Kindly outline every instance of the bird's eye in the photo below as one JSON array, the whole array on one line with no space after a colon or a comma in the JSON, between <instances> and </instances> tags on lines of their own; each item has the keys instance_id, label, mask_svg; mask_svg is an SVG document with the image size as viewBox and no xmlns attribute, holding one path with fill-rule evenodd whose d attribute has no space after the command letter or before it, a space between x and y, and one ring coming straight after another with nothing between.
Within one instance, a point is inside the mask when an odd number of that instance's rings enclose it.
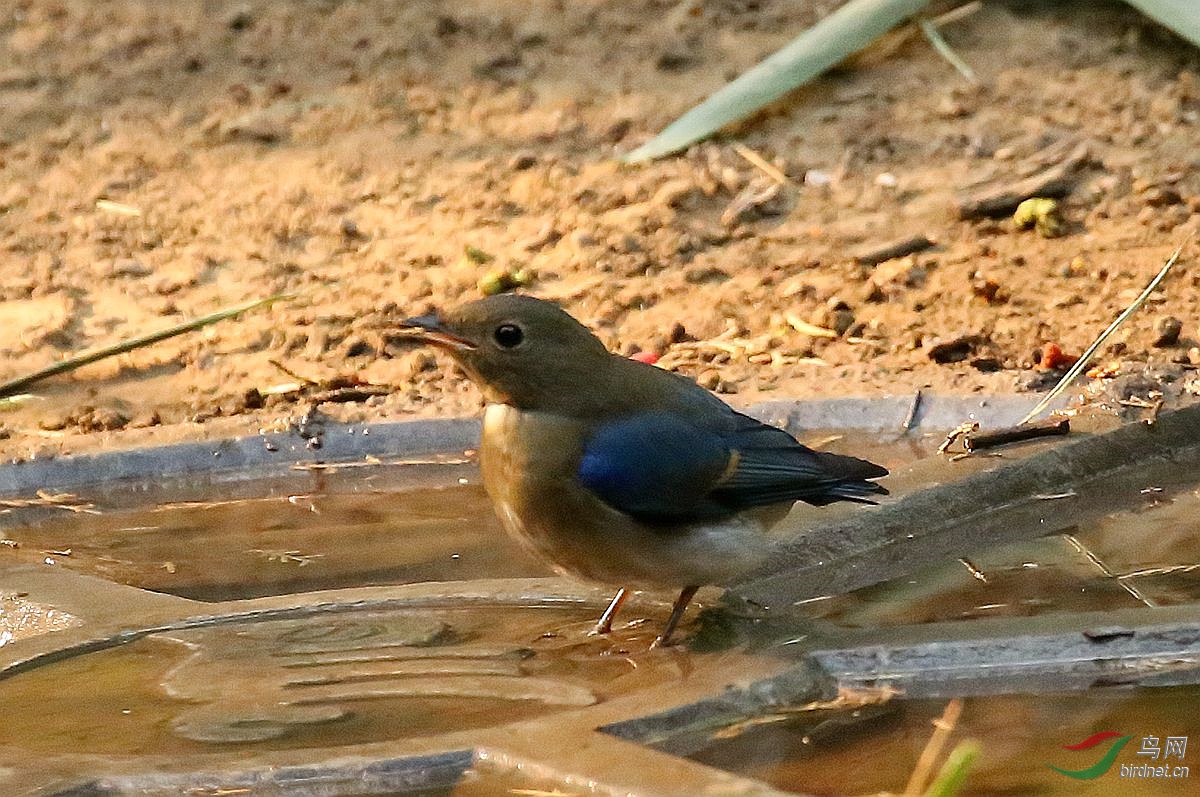
<instances>
[{"instance_id":1,"label":"bird's eye","mask_svg":"<svg viewBox=\"0 0 1200 797\"><path fill-rule=\"evenodd\" d=\"M496 342L501 348L509 349L514 348L521 344L524 338L524 334L520 327L511 323L506 323L498 326L495 330L493 335Z\"/></svg>"}]
</instances>

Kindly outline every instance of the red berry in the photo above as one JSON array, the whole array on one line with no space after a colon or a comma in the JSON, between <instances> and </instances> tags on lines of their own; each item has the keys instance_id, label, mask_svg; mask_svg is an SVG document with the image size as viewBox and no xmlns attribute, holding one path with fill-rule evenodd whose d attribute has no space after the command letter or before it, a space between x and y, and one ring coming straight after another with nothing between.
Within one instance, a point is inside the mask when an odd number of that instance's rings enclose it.
<instances>
[{"instance_id":1,"label":"red berry","mask_svg":"<svg viewBox=\"0 0 1200 797\"><path fill-rule=\"evenodd\" d=\"M1055 343L1046 343L1043 347L1038 365L1042 370L1057 370L1069 368L1078 360L1078 357L1065 354L1059 345Z\"/></svg>"}]
</instances>

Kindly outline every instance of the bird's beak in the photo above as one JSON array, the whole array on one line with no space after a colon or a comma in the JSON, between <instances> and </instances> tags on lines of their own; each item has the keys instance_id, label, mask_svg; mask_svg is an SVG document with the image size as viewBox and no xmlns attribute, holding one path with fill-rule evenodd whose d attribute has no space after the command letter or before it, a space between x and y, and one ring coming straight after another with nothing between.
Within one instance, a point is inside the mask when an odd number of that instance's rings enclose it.
<instances>
[{"instance_id":1,"label":"bird's beak","mask_svg":"<svg viewBox=\"0 0 1200 797\"><path fill-rule=\"evenodd\" d=\"M476 348L475 344L469 340L453 333L444 326L436 315L429 315L409 318L401 322L401 331L428 343L453 351L471 350Z\"/></svg>"}]
</instances>

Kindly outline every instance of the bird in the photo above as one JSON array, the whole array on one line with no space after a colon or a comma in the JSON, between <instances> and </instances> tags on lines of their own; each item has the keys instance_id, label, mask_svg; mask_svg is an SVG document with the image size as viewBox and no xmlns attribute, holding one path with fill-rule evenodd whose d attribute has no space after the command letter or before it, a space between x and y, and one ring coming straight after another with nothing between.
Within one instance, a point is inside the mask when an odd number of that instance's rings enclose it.
<instances>
[{"instance_id":1,"label":"bird","mask_svg":"<svg viewBox=\"0 0 1200 797\"><path fill-rule=\"evenodd\" d=\"M653 646L666 646L700 586L728 584L767 562L775 545L769 532L798 501L821 507L840 500L873 505L887 490L873 480L888 475L886 468L859 458L812 450L783 430L746 416L685 376L612 352L585 326L553 302L524 294L502 293L401 322L403 332L447 352L482 392L485 403L479 458L483 484L506 531L562 575L620 587L592 631L607 634L630 589L679 589L671 614Z\"/></svg>"}]
</instances>

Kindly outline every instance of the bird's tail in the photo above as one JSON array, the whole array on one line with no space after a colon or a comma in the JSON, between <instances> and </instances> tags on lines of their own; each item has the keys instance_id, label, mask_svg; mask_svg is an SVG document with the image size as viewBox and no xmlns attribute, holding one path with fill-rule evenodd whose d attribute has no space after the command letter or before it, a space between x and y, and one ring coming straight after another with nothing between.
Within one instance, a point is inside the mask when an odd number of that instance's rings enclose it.
<instances>
[{"instance_id":1,"label":"bird's tail","mask_svg":"<svg viewBox=\"0 0 1200 797\"><path fill-rule=\"evenodd\" d=\"M874 495L889 495L889 490L871 480L888 475L889 471L881 466L859 458L825 452L815 452L818 457L825 472L834 482L822 491L822 495L806 500L815 506L823 506L840 500L873 505L877 502L868 497Z\"/></svg>"}]
</instances>

